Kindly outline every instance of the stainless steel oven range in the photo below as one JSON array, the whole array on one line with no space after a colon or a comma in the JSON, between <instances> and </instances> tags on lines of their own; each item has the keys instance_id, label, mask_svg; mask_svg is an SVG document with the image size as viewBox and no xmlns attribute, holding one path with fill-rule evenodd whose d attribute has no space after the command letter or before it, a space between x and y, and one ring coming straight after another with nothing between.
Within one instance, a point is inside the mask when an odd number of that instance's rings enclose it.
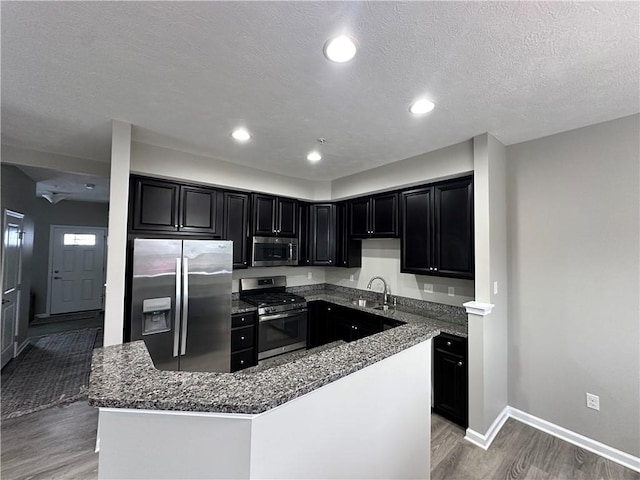
<instances>
[{"instance_id":1,"label":"stainless steel oven range","mask_svg":"<svg viewBox=\"0 0 640 480\"><path fill-rule=\"evenodd\" d=\"M240 279L240 287L239 291L241 300L258 307L258 359L262 360L280 354L307 347L307 304L305 298L286 292L286 276L275 276L273 277L261 277Z\"/></svg>"}]
</instances>

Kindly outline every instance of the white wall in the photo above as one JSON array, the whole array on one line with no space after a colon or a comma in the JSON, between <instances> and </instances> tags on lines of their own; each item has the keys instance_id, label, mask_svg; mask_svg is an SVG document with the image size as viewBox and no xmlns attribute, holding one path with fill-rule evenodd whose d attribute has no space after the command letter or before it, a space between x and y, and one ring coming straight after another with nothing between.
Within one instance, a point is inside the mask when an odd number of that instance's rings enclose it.
<instances>
[{"instance_id":1,"label":"white wall","mask_svg":"<svg viewBox=\"0 0 640 480\"><path fill-rule=\"evenodd\" d=\"M129 175L131 151L131 124L112 120L112 137L110 183L109 219L108 230L104 327L104 346L119 344L123 342L125 282L127 244L127 227L129 188Z\"/></svg>"},{"instance_id":2,"label":"white wall","mask_svg":"<svg viewBox=\"0 0 640 480\"><path fill-rule=\"evenodd\" d=\"M507 189L509 232L509 405L632 455L640 456L640 269L639 115L619 119L507 147ZM600 412L586 409L585 392L600 395Z\"/></svg>"},{"instance_id":3,"label":"white wall","mask_svg":"<svg viewBox=\"0 0 640 480\"><path fill-rule=\"evenodd\" d=\"M505 147L489 133L474 137L474 201L475 233L475 301L494 305L493 310L487 316L469 314L469 429L476 434L486 435L492 424L507 405L508 400L507 351L507 263L506 169ZM498 294L495 288L497 282Z\"/></svg>"},{"instance_id":4,"label":"white wall","mask_svg":"<svg viewBox=\"0 0 640 480\"><path fill-rule=\"evenodd\" d=\"M457 306L461 306L464 302L474 299L474 281L467 280L400 273L400 239L364 239L362 243L362 268L325 268L325 278L327 283L353 288L366 289L369 280L374 276L382 276L390 287L392 295L396 295L411 298ZM383 288L381 281L376 281L372 286L372 290L382 292ZM432 285L433 293L428 293L424 291L425 284ZM454 296L449 296L447 287L454 287ZM351 281L352 274L354 279Z\"/></svg>"},{"instance_id":5,"label":"white wall","mask_svg":"<svg viewBox=\"0 0 640 480\"><path fill-rule=\"evenodd\" d=\"M219 186L248 191L254 191L303 199L314 200L326 200L329 189L327 182L317 182L299 179L239 165L234 164L217 159L145 144L132 142L131 172L141 174L172 179L179 179L195 183Z\"/></svg>"},{"instance_id":6,"label":"white wall","mask_svg":"<svg viewBox=\"0 0 640 480\"><path fill-rule=\"evenodd\" d=\"M93 175L103 177L109 177L110 166L108 162L103 162L87 159L21 148L3 144L2 149L3 162L9 162L12 164L45 168L65 172Z\"/></svg>"},{"instance_id":7,"label":"white wall","mask_svg":"<svg viewBox=\"0 0 640 480\"><path fill-rule=\"evenodd\" d=\"M459 176L473 171L473 144L471 140L406 159L334 180L332 184L331 200L336 200L357 196L373 192L377 192L439 180L454 176Z\"/></svg>"},{"instance_id":8,"label":"white wall","mask_svg":"<svg viewBox=\"0 0 640 480\"><path fill-rule=\"evenodd\" d=\"M412 298L459 306L474 298L474 281L400 273L400 239L367 239L362 241L362 267L358 269L347 269L327 268L325 274L327 283L356 288L365 289L372 276L383 276L390 286L392 294ZM431 152L332 181L332 200L354 197L363 194L423 184L446 178L463 175L473 171L473 143L471 140ZM424 292L425 284L433 286L433 293ZM454 297L448 295L449 286L454 287ZM377 283L374 287L381 291L382 286ZM354 275L354 280L349 279Z\"/></svg>"}]
</instances>

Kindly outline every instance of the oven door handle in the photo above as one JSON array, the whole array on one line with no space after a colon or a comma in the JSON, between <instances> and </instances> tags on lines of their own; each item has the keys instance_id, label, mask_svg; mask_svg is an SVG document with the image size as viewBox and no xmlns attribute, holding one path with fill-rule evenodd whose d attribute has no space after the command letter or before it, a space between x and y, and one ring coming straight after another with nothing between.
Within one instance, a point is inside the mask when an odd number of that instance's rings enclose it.
<instances>
[{"instance_id":1,"label":"oven door handle","mask_svg":"<svg viewBox=\"0 0 640 480\"><path fill-rule=\"evenodd\" d=\"M265 315L259 316L259 323L289 317L300 314L306 314L308 309L301 309L299 310L292 310L284 312L279 314L271 315Z\"/></svg>"}]
</instances>

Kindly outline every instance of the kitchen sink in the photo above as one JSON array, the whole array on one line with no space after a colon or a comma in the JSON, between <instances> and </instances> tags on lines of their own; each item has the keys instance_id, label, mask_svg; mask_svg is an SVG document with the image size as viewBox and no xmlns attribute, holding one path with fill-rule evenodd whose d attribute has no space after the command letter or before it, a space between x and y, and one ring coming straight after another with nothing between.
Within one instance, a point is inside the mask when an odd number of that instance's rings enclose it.
<instances>
[{"instance_id":1,"label":"kitchen sink","mask_svg":"<svg viewBox=\"0 0 640 480\"><path fill-rule=\"evenodd\" d=\"M384 311L388 311L390 308L391 307L387 304L382 304L384 305L377 305L370 308L372 308L376 310Z\"/></svg>"},{"instance_id":2,"label":"kitchen sink","mask_svg":"<svg viewBox=\"0 0 640 480\"><path fill-rule=\"evenodd\" d=\"M352 304L357 306L376 309L377 307L382 306L378 303L373 301L370 301L365 299L361 299L359 300L352 300Z\"/></svg>"}]
</instances>

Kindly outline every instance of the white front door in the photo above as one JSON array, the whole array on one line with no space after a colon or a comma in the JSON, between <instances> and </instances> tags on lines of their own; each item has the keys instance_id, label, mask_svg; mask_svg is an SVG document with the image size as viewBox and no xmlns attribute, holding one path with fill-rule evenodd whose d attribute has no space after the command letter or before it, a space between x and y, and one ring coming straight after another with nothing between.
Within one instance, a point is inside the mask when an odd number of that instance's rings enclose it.
<instances>
[{"instance_id":1,"label":"white front door","mask_svg":"<svg viewBox=\"0 0 640 480\"><path fill-rule=\"evenodd\" d=\"M99 309L103 308L103 289L105 278L105 250L106 228L90 227L58 226L51 226L50 241L50 279L49 284L50 314L56 314Z\"/></svg>"},{"instance_id":2,"label":"white front door","mask_svg":"<svg viewBox=\"0 0 640 480\"><path fill-rule=\"evenodd\" d=\"M2 303L1 326L1 366L4 367L7 362L15 356L15 339L17 332L17 324L19 311L22 251L22 242L24 215L5 209L4 214L4 219L2 259Z\"/></svg>"}]
</instances>

